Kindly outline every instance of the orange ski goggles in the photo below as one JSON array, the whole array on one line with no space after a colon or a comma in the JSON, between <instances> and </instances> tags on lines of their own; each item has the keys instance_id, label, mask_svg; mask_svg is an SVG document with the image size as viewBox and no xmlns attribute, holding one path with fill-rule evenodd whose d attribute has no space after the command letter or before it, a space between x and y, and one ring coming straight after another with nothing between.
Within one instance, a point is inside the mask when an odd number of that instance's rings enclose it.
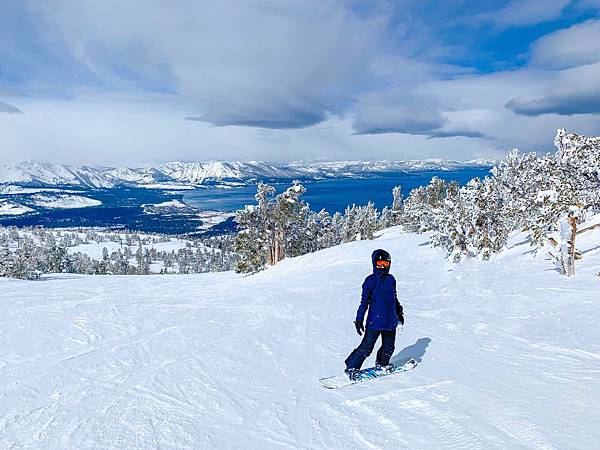
<instances>
[{"instance_id":1,"label":"orange ski goggles","mask_svg":"<svg viewBox=\"0 0 600 450\"><path fill-rule=\"evenodd\" d=\"M390 267L391 263L390 261L384 260L379 260L375 262L375 267L378 269L386 269Z\"/></svg>"}]
</instances>

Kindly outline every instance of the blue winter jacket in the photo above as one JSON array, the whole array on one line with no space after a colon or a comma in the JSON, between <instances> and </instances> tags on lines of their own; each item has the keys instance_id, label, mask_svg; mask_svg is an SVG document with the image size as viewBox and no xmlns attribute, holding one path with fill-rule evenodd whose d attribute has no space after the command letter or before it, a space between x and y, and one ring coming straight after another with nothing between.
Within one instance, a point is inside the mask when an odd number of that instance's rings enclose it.
<instances>
[{"instance_id":1,"label":"blue winter jacket","mask_svg":"<svg viewBox=\"0 0 600 450\"><path fill-rule=\"evenodd\" d=\"M398 315L402 314L403 310L397 298L396 285L396 281L393 275L389 274L389 269L376 269L375 264L375 259L377 251L372 254L373 274L367 276L362 285L362 291L361 300L356 317L356 321L362 323L366 312L368 311L366 326L367 329L382 330L391 330L396 328L398 324Z\"/></svg>"}]
</instances>

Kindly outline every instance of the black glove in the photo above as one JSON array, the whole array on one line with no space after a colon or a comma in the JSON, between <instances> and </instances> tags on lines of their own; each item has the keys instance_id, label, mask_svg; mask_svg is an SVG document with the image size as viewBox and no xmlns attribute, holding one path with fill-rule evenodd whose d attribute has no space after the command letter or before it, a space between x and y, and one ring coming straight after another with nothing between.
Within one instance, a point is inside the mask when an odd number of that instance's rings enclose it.
<instances>
[{"instance_id":1,"label":"black glove","mask_svg":"<svg viewBox=\"0 0 600 450\"><path fill-rule=\"evenodd\" d=\"M358 333L360 337L365 330L365 329L362 321L356 321L354 322L356 329L357 333Z\"/></svg>"},{"instance_id":2,"label":"black glove","mask_svg":"<svg viewBox=\"0 0 600 450\"><path fill-rule=\"evenodd\" d=\"M398 320L401 325L405 325L404 324L403 308L401 305L397 300L396 303L396 312L398 319Z\"/></svg>"}]
</instances>

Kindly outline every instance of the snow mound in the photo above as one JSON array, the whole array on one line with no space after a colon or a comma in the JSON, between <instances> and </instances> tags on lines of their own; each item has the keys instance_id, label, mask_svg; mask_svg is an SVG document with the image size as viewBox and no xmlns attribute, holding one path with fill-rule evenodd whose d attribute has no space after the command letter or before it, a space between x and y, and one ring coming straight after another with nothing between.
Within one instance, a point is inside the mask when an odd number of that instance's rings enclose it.
<instances>
[{"instance_id":1,"label":"snow mound","mask_svg":"<svg viewBox=\"0 0 600 450\"><path fill-rule=\"evenodd\" d=\"M196 229L201 230L207 230L225 221L230 218L235 216L235 214L230 212L207 210L197 212L197 216L201 218L202 224Z\"/></svg>"},{"instance_id":2,"label":"snow mound","mask_svg":"<svg viewBox=\"0 0 600 450\"><path fill-rule=\"evenodd\" d=\"M428 247L428 236L405 234L391 228L374 241L353 242L285 261L256 275L245 278L232 272L158 277L54 275L37 282L0 279L0 327L4 351L0 361L0 448L295 448L528 449L597 448L600 439L600 311L598 307L599 229L588 232L576 278L560 276L541 252L534 258L522 236L513 236L509 250L487 262L448 263L440 250ZM323 390L317 379L342 372L344 359L359 342L353 324L362 281L371 271L370 253L377 248L388 249L406 319L405 331L397 333L394 363L413 357L420 363L415 370L339 390ZM374 364L374 354L365 363Z\"/></svg>"},{"instance_id":3,"label":"snow mound","mask_svg":"<svg viewBox=\"0 0 600 450\"><path fill-rule=\"evenodd\" d=\"M0 185L0 195L16 195L31 194L45 192L65 192L65 190L57 188L29 188L20 186L10 185ZM68 192L81 192L71 190Z\"/></svg>"},{"instance_id":4,"label":"snow mound","mask_svg":"<svg viewBox=\"0 0 600 450\"><path fill-rule=\"evenodd\" d=\"M55 209L71 209L99 206L103 203L98 200L83 196L63 194L61 195L49 195L39 194L33 196L32 199L35 205L46 208Z\"/></svg>"},{"instance_id":5,"label":"snow mound","mask_svg":"<svg viewBox=\"0 0 600 450\"><path fill-rule=\"evenodd\" d=\"M11 201L0 199L0 215L20 215L28 213L34 211L34 210L26 206Z\"/></svg>"},{"instance_id":6,"label":"snow mound","mask_svg":"<svg viewBox=\"0 0 600 450\"><path fill-rule=\"evenodd\" d=\"M168 201L156 204L150 205L155 207L156 208L188 208L188 205L178 200L170 200L172 201ZM146 205L141 205L144 206Z\"/></svg>"}]
</instances>

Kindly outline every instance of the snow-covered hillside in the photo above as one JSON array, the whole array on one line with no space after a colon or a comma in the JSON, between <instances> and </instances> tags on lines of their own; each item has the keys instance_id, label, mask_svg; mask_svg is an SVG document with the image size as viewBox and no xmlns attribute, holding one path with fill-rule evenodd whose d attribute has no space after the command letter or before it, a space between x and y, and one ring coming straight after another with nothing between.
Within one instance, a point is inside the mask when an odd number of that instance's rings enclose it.
<instances>
[{"instance_id":1,"label":"snow-covered hillside","mask_svg":"<svg viewBox=\"0 0 600 450\"><path fill-rule=\"evenodd\" d=\"M578 276L571 278L560 276L542 253L535 258L521 235L512 237L510 249L486 262L448 263L441 252L426 245L427 235L402 234L396 229L388 229L378 240L353 242L285 261L254 276L242 277L231 272L171 277L95 277L54 275L37 282L0 279L0 333L3 351L0 357L0 448L219 448L480 449L591 449L600 447L600 314L598 292L600 262L599 229L582 235L579 244L584 258L578 262ZM392 253L392 267L406 319L405 331L397 333L395 363L414 356L420 363L415 370L335 391L323 390L317 378L342 372L344 358L360 342L353 325L362 279L371 271L370 252L383 247Z\"/></svg>"},{"instance_id":2,"label":"snow-covered hillside","mask_svg":"<svg viewBox=\"0 0 600 450\"><path fill-rule=\"evenodd\" d=\"M33 211L32 209L18 203L13 202L9 200L0 199L0 215L21 215Z\"/></svg>"},{"instance_id":3,"label":"snow-covered hillside","mask_svg":"<svg viewBox=\"0 0 600 450\"><path fill-rule=\"evenodd\" d=\"M37 194L32 197L33 202L38 206L53 209L72 209L98 206L102 204L102 202L98 200L78 195L69 195L63 194L50 196L45 194Z\"/></svg>"},{"instance_id":4,"label":"snow-covered hillside","mask_svg":"<svg viewBox=\"0 0 600 450\"><path fill-rule=\"evenodd\" d=\"M187 163L179 162L173 162L160 166L159 170L169 176L171 179L188 184L202 184L208 181L234 179L241 180L275 178L292 178L298 174L288 170L265 163L255 162L229 162L211 161L209 162L191 162Z\"/></svg>"},{"instance_id":5,"label":"snow-covered hillside","mask_svg":"<svg viewBox=\"0 0 600 450\"><path fill-rule=\"evenodd\" d=\"M299 163L277 165L254 161L240 162L207 161L203 162L171 162L155 167L130 168L124 167L102 167L74 166L26 161L9 164L0 165L0 185L53 186L78 186L90 188L111 188L121 185L171 189L183 186L195 186L218 182L226 188L231 180L247 182L259 180L304 178L315 179L330 177L347 177L388 172L423 170L455 170L466 167L491 167L497 161L487 160L457 161L431 160L416 161L350 161ZM19 189L13 186L6 187L0 189Z\"/></svg>"}]
</instances>

